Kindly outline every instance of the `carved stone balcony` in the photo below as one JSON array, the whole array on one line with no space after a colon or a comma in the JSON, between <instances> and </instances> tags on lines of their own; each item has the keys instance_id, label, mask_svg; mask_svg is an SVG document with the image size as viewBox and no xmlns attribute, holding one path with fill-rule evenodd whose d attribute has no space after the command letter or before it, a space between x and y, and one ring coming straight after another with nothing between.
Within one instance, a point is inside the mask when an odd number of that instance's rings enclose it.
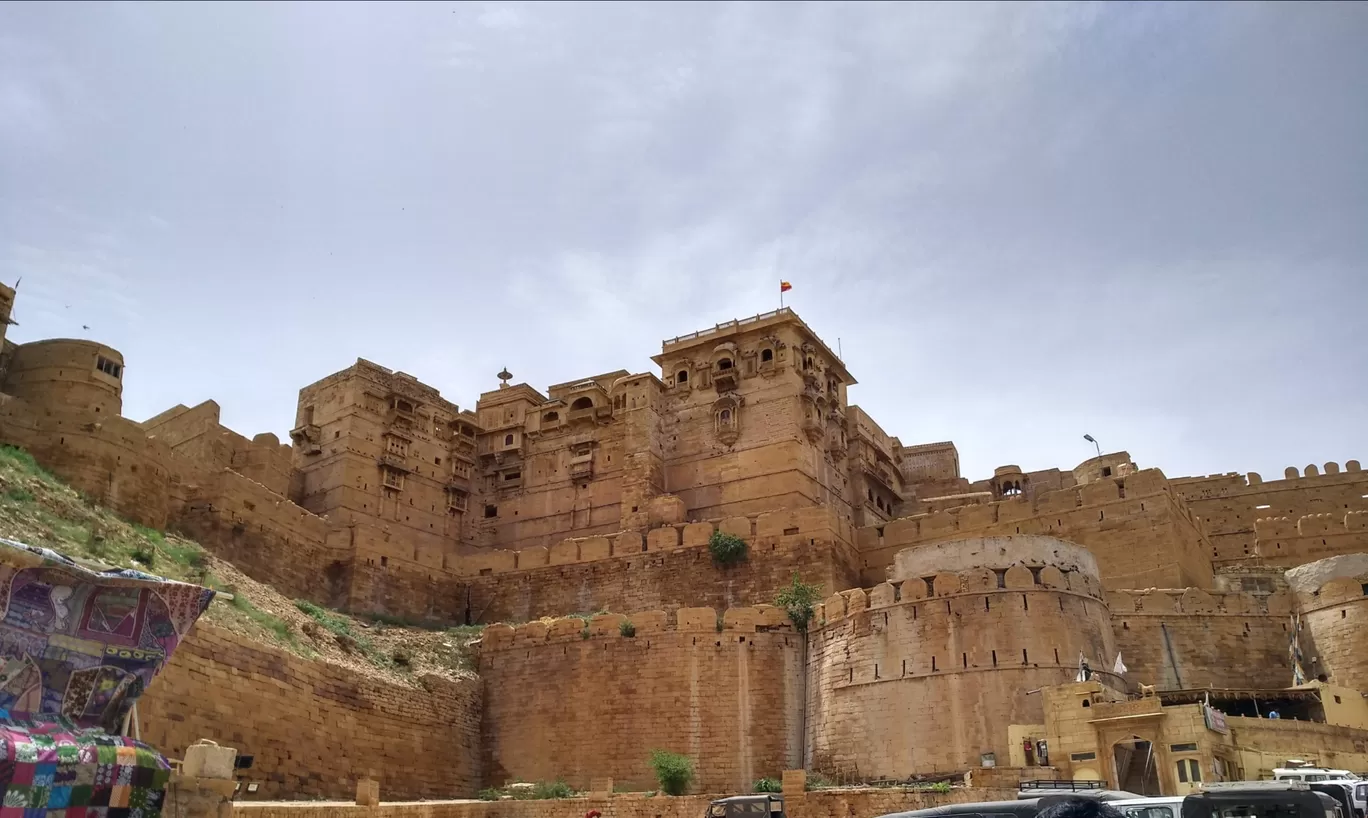
<instances>
[{"instance_id":1,"label":"carved stone balcony","mask_svg":"<svg viewBox=\"0 0 1368 818\"><path fill-rule=\"evenodd\" d=\"M387 451L382 453L378 456L377 461L380 466L400 472L407 473L411 471L406 456Z\"/></svg>"}]
</instances>

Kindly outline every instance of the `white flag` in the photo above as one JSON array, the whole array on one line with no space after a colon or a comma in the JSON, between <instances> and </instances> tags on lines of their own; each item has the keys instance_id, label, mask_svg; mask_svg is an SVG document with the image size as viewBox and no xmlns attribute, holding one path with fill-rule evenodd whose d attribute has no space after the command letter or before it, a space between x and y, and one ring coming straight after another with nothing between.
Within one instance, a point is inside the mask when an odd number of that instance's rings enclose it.
<instances>
[{"instance_id":1,"label":"white flag","mask_svg":"<svg viewBox=\"0 0 1368 818\"><path fill-rule=\"evenodd\" d=\"M1122 660L1122 656L1119 651L1114 664L1113 672L1118 675L1122 675L1126 673L1127 669Z\"/></svg>"}]
</instances>

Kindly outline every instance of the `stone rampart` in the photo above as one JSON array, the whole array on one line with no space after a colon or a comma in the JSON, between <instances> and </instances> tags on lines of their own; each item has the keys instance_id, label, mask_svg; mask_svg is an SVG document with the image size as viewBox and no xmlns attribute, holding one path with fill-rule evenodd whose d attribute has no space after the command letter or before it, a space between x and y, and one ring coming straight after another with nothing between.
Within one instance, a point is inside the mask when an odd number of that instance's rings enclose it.
<instances>
[{"instance_id":1,"label":"stone rampart","mask_svg":"<svg viewBox=\"0 0 1368 818\"><path fill-rule=\"evenodd\" d=\"M500 552L484 557L458 558L454 569L464 575L473 622L519 621L542 616L601 610L620 611L707 605L720 608L771 602L795 573L829 591L858 584L857 557L846 536L849 526L825 508L811 508L715 521L661 526L642 534L632 533L564 541L549 549L532 548L519 552ZM748 542L748 559L730 566L715 565L707 544L714 529L736 534Z\"/></svg>"},{"instance_id":2,"label":"stone rampart","mask_svg":"<svg viewBox=\"0 0 1368 818\"><path fill-rule=\"evenodd\" d=\"M1265 481L1258 473L1235 473L1171 480L1172 487L1205 523L1217 564L1235 563L1257 557L1287 567L1334 554L1368 550L1368 534L1360 527L1333 531L1333 535L1310 533L1303 535L1297 521L1309 515L1329 514L1335 520L1352 511L1368 511L1368 475L1356 460L1348 460L1342 469L1337 463L1286 469L1283 479Z\"/></svg>"},{"instance_id":3,"label":"stone rampart","mask_svg":"<svg viewBox=\"0 0 1368 818\"><path fill-rule=\"evenodd\" d=\"M494 625L486 628L480 647L479 673L485 684L484 728L487 781L496 786L507 782L563 779L577 788L586 788L592 778L608 777L640 791L656 787L648 760L656 748L687 754L696 762L696 787L702 791L746 792L758 777L774 777L801 764L802 696L802 641L780 609L762 606L724 610L693 608L541 621L516 626Z\"/></svg>"},{"instance_id":4,"label":"stone rampart","mask_svg":"<svg viewBox=\"0 0 1368 818\"><path fill-rule=\"evenodd\" d=\"M374 807L343 804L258 804L239 800L235 806L235 814L248 818L564 818L597 812L604 818L696 818L704 814L711 799L736 794L729 790L706 795L646 797L641 793L535 801L384 803ZM874 816L951 804L1009 800L1016 798L1016 788L958 788L942 793L898 787L820 790L797 796L786 796L785 811L790 818L849 818L853 816ZM381 797L387 797L382 780Z\"/></svg>"},{"instance_id":5,"label":"stone rampart","mask_svg":"<svg viewBox=\"0 0 1368 818\"><path fill-rule=\"evenodd\" d=\"M841 593L824 601L809 640L808 729L812 768L829 773L891 778L972 768L989 752L1002 764L1010 757L1006 725L1043 723L1041 701L1027 692L1074 679L1082 656L1108 684L1121 685L1108 672L1117 650L1097 574L1077 569L1091 562L1080 547L1054 540L1058 564L1039 564L1038 547L1047 537L1022 538L1030 563L1011 556L1010 537L1002 537L1004 552L980 568L938 572Z\"/></svg>"},{"instance_id":6,"label":"stone rampart","mask_svg":"<svg viewBox=\"0 0 1368 818\"><path fill-rule=\"evenodd\" d=\"M480 751L481 685L477 679L457 682L427 675L406 686L321 662L306 660L200 622L138 703L142 738L172 757L180 757L187 746L205 737L255 757L248 779L261 783L260 797L290 799L314 797L351 798L356 780L372 769L385 781L389 798L472 797L481 785Z\"/></svg>"},{"instance_id":7,"label":"stone rampart","mask_svg":"<svg viewBox=\"0 0 1368 818\"><path fill-rule=\"evenodd\" d=\"M976 536L1030 534L1051 536L1086 546L1095 555L1103 582L1109 587L1212 587L1213 579L1209 545L1198 523L1179 497L1170 492L1165 476L1155 468L1114 479L1103 479L1089 484L1024 498L960 507L890 521L883 525L860 528L855 538L863 559L863 582L869 585L883 580L895 553L914 545Z\"/></svg>"},{"instance_id":8,"label":"stone rampart","mask_svg":"<svg viewBox=\"0 0 1368 818\"><path fill-rule=\"evenodd\" d=\"M1128 670L1127 679L1165 689L1179 689L1205 687L1276 689L1292 684L1287 645L1294 600L1285 589L1272 593L1231 592L1219 593L1196 588L1108 591L1106 596L1119 651Z\"/></svg>"},{"instance_id":9,"label":"stone rampart","mask_svg":"<svg viewBox=\"0 0 1368 818\"><path fill-rule=\"evenodd\" d=\"M1296 591L1300 609L1301 647L1306 663L1305 669L1310 676L1326 675L1330 683L1368 692L1368 653L1364 648L1368 624L1368 552L1329 558L1305 565L1286 574Z\"/></svg>"}]
</instances>

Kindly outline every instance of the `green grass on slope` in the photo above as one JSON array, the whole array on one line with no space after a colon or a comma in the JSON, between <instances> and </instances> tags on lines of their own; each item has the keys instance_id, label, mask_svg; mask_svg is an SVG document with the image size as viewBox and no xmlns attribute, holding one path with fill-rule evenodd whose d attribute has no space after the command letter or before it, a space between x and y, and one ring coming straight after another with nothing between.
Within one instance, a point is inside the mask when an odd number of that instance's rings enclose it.
<instances>
[{"instance_id":1,"label":"green grass on slope","mask_svg":"<svg viewBox=\"0 0 1368 818\"><path fill-rule=\"evenodd\" d=\"M30 545L46 547L96 568L127 567L232 593L235 589L224 585L209 572L210 559L202 547L191 541L173 537L144 526L128 523L105 508L91 502L39 466L28 452L14 447L0 445L0 535ZM263 641L278 643L303 654L313 653L302 648L287 622L257 608L244 596L235 594L230 605L214 604L206 614L208 620L235 624Z\"/></svg>"}]
</instances>

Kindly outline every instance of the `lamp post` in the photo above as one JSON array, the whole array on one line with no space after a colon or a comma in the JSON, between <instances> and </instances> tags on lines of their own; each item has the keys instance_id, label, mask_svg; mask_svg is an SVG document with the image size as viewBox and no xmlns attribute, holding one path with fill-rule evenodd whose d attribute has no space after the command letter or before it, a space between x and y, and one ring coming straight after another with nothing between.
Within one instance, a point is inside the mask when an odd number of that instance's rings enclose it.
<instances>
[{"instance_id":1,"label":"lamp post","mask_svg":"<svg viewBox=\"0 0 1368 818\"><path fill-rule=\"evenodd\" d=\"M1097 452L1098 459L1100 460L1102 456L1100 449L1100 445L1092 435L1086 434L1083 436L1086 441L1093 443L1096 448Z\"/></svg>"}]
</instances>

